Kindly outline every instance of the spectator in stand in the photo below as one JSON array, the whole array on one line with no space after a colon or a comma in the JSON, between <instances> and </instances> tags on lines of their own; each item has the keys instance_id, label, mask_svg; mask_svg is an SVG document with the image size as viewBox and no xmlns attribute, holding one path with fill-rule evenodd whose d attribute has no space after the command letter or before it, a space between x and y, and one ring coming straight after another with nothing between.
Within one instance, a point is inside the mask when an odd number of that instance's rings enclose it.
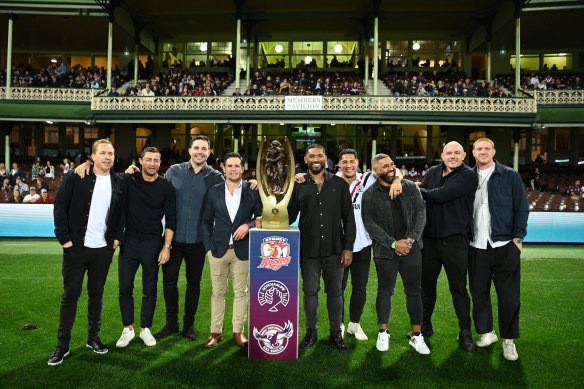
<instances>
[{"instance_id":1,"label":"spectator in stand","mask_svg":"<svg viewBox=\"0 0 584 389\"><path fill-rule=\"evenodd\" d=\"M574 184L569 188L569 194L572 200L577 200L580 198L581 194L581 184L580 180L576 180Z\"/></svg>"},{"instance_id":2,"label":"spectator in stand","mask_svg":"<svg viewBox=\"0 0 584 389\"><path fill-rule=\"evenodd\" d=\"M22 203L23 201L23 197L22 199L21 193L18 189L14 189L13 193L13 197L11 198L9 202L12 203Z\"/></svg>"},{"instance_id":3,"label":"spectator in stand","mask_svg":"<svg viewBox=\"0 0 584 389\"><path fill-rule=\"evenodd\" d=\"M413 165L408 173L410 177L416 177L418 174L418 172L416 171L414 166Z\"/></svg>"},{"instance_id":4,"label":"spectator in stand","mask_svg":"<svg viewBox=\"0 0 584 389\"><path fill-rule=\"evenodd\" d=\"M539 191L540 187L539 183L541 178L541 174L539 168L536 167L533 173L530 177L529 179L529 183L531 187L533 190L538 189Z\"/></svg>"},{"instance_id":5,"label":"spectator in stand","mask_svg":"<svg viewBox=\"0 0 584 389\"><path fill-rule=\"evenodd\" d=\"M40 197L36 191L36 189L33 185L31 188L30 186L30 190L29 194L26 195L23 200L23 203L36 203L37 201Z\"/></svg>"},{"instance_id":6,"label":"spectator in stand","mask_svg":"<svg viewBox=\"0 0 584 389\"><path fill-rule=\"evenodd\" d=\"M107 96L110 97L116 97L120 95L117 91L115 86L112 86L110 91Z\"/></svg>"},{"instance_id":7,"label":"spectator in stand","mask_svg":"<svg viewBox=\"0 0 584 389\"><path fill-rule=\"evenodd\" d=\"M429 169L429 165L427 164L425 164L423 169L421 173L422 176L424 177Z\"/></svg>"},{"instance_id":8,"label":"spectator in stand","mask_svg":"<svg viewBox=\"0 0 584 389\"><path fill-rule=\"evenodd\" d=\"M22 181L24 180L20 177L17 177L14 187L15 190L19 190L22 193L28 191L29 191L29 185L28 185Z\"/></svg>"},{"instance_id":9,"label":"spectator in stand","mask_svg":"<svg viewBox=\"0 0 584 389\"><path fill-rule=\"evenodd\" d=\"M280 85L280 94L286 95L290 93L290 85L288 82L287 78L284 78Z\"/></svg>"},{"instance_id":10,"label":"spectator in stand","mask_svg":"<svg viewBox=\"0 0 584 389\"><path fill-rule=\"evenodd\" d=\"M52 166L50 161L48 159L46 165L44 168L44 177L46 178L55 179L54 166Z\"/></svg>"},{"instance_id":11,"label":"spectator in stand","mask_svg":"<svg viewBox=\"0 0 584 389\"><path fill-rule=\"evenodd\" d=\"M41 192L41 197L37 200L37 204L52 204L54 203L54 199L52 196L48 195L48 191L46 189L42 189Z\"/></svg>"},{"instance_id":12,"label":"spectator in stand","mask_svg":"<svg viewBox=\"0 0 584 389\"><path fill-rule=\"evenodd\" d=\"M63 160L63 164L60 165L60 167L63 171L63 174L67 174L70 170L70 168L69 159L65 158Z\"/></svg>"},{"instance_id":13,"label":"spectator in stand","mask_svg":"<svg viewBox=\"0 0 584 389\"><path fill-rule=\"evenodd\" d=\"M10 173L11 185L16 185L16 182L17 178L21 178L22 181L24 181L26 177L26 172L23 170L19 168L18 163L14 162L13 163L13 167Z\"/></svg>"},{"instance_id":14,"label":"spectator in stand","mask_svg":"<svg viewBox=\"0 0 584 389\"><path fill-rule=\"evenodd\" d=\"M360 91L360 90L359 86L357 82L353 82L353 85L350 90L349 94L352 95L359 95Z\"/></svg>"},{"instance_id":15,"label":"spectator in stand","mask_svg":"<svg viewBox=\"0 0 584 389\"><path fill-rule=\"evenodd\" d=\"M241 96L240 88L236 88L234 94L233 92L232 96Z\"/></svg>"},{"instance_id":16,"label":"spectator in stand","mask_svg":"<svg viewBox=\"0 0 584 389\"><path fill-rule=\"evenodd\" d=\"M151 89L150 84L146 84L146 86L144 90L142 90L142 96L151 97L155 96L154 90L153 92Z\"/></svg>"},{"instance_id":17,"label":"spectator in stand","mask_svg":"<svg viewBox=\"0 0 584 389\"><path fill-rule=\"evenodd\" d=\"M5 163L0 162L0 178L4 178L8 177L8 173L6 169Z\"/></svg>"},{"instance_id":18,"label":"spectator in stand","mask_svg":"<svg viewBox=\"0 0 584 389\"><path fill-rule=\"evenodd\" d=\"M34 182L42 173L42 170L40 157L37 157L35 162L32 167L31 172L31 178Z\"/></svg>"},{"instance_id":19,"label":"spectator in stand","mask_svg":"<svg viewBox=\"0 0 584 389\"><path fill-rule=\"evenodd\" d=\"M36 186L38 191L41 191L42 189L49 190L49 186L48 185L43 179L41 176L38 176L36 180Z\"/></svg>"},{"instance_id":20,"label":"spectator in stand","mask_svg":"<svg viewBox=\"0 0 584 389\"><path fill-rule=\"evenodd\" d=\"M7 192L9 192L11 188L10 181L8 178L4 178L2 186L0 190Z\"/></svg>"},{"instance_id":21,"label":"spectator in stand","mask_svg":"<svg viewBox=\"0 0 584 389\"><path fill-rule=\"evenodd\" d=\"M341 94L345 95L349 95L351 90L347 81L345 81L341 90Z\"/></svg>"},{"instance_id":22,"label":"spectator in stand","mask_svg":"<svg viewBox=\"0 0 584 389\"><path fill-rule=\"evenodd\" d=\"M407 170L405 165L403 164L402 163L400 170L401 173L403 177L407 177L408 175L408 170Z\"/></svg>"}]
</instances>

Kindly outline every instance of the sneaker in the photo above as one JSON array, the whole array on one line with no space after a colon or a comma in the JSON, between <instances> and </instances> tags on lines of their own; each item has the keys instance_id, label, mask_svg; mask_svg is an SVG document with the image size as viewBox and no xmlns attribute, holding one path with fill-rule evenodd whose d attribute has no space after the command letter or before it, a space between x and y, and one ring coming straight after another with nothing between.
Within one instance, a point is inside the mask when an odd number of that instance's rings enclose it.
<instances>
[{"instance_id":1,"label":"sneaker","mask_svg":"<svg viewBox=\"0 0 584 389\"><path fill-rule=\"evenodd\" d=\"M150 347L156 345L156 340L148 328L144 328L144 330L141 330L139 335L140 339L142 339L145 345Z\"/></svg>"},{"instance_id":2,"label":"sneaker","mask_svg":"<svg viewBox=\"0 0 584 389\"><path fill-rule=\"evenodd\" d=\"M513 340L508 339L503 341L503 355L505 359L512 361L514 361L518 359L518 353L516 349L516 347Z\"/></svg>"},{"instance_id":3,"label":"sneaker","mask_svg":"<svg viewBox=\"0 0 584 389\"><path fill-rule=\"evenodd\" d=\"M425 342L424 339L423 335L415 336L415 335L410 339L409 344L420 354L426 355L431 353Z\"/></svg>"},{"instance_id":4,"label":"sneaker","mask_svg":"<svg viewBox=\"0 0 584 389\"><path fill-rule=\"evenodd\" d=\"M367 341L368 339L367 335L364 332L362 328L359 323L357 323L349 322L347 333L354 335L356 339L363 341Z\"/></svg>"},{"instance_id":5,"label":"sneaker","mask_svg":"<svg viewBox=\"0 0 584 389\"><path fill-rule=\"evenodd\" d=\"M101 341L99 337L95 338L87 341L86 345L87 347L92 349L95 353L101 354L105 354L109 351Z\"/></svg>"},{"instance_id":6,"label":"sneaker","mask_svg":"<svg viewBox=\"0 0 584 389\"><path fill-rule=\"evenodd\" d=\"M68 347L64 346L57 346L55 350L48 360L48 364L49 366L53 366L61 364L63 361L63 359L69 355L69 351Z\"/></svg>"},{"instance_id":7,"label":"sneaker","mask_svg":"<svg viewBox=\"0 0 584 389\"><path fill-rule=\"evenodd\" d=\"M345 327L344 323L341 323L340 328L341 332L341 336L344 340L345 331Z\"/></svg>"},{"instance_id":8,"label":"sneaker","mask_svg":"<svg viewBox=\"0 0 584 389\"><path fill-rule=\"evenodd\" d=\"M129 343L135 336L135 334L134 329L126 328L124 328L121 336L117 342L116 343L116 347L121 348L126 347Z\"/></svg>"},{"instance_id":9,"label":"sneaker","mask_svg":"<svg viewBox=\"0 0 584 389\"><path fill-rule=\"evenodd\" d=\"M497 342L498 341L498 337L496 335L494 331L493 331L483 334L479 334L479 338L476 343L477 348L478 347L486 347Z\"/></svg>"},{"instance_id":10,"label":"sneaker","mask_svg":"<svg viewBox=\"0 0 584 389\"><path fill-rule=\"evenodd\" d=\"M389 340L390 336L389 332L386 330L378 333L378 336L376 346L377 349L382 352L387 351L389 347Z\"/></svg>"}]
</instances>

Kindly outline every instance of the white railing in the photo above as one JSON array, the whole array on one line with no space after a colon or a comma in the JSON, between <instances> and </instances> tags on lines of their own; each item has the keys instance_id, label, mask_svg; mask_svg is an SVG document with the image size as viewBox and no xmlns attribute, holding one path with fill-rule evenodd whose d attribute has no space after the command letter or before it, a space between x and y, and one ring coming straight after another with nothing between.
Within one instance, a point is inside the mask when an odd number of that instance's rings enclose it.
<instances>
[{"instance_id":1,"label":"white railing","mask_svg":"<svg viewBox=\"0 0 584 389\"><path fill-rule=\"evenodd\" d=\"M553 89L549 90L536 90L537 100L537 104L546 105L584 105L584 90L581 89L577 90ZM533 91L529 90L525 93L532 93Z\"/></svg>"},{"instance_id":2,"label":"white railing","mask_svg":"<svg viewBox=\"0 0 584 389\"><path fill-rule=\"evenodd\" d=\"M525 113L537 113L537 107L534 98L504 98L458 97L378 96L323 96L322 105L322 111L392 111L415 112L430 112ZM192 97L93 97L90 108L94 111L107 111L111 110L126 111L154 110L159 111L173 111L178 110L191 111L195 110L202 111L285 111L285 96L248 96L234 97L230 96Z\"/></svg>"},{"instance_id":3,"label":"white railing","mask_svg":"<svg viewBox=\"0 0 584 389\"><path fill-rule=\"evenodd\" d=\"M10 87L11 99L16 100L39 101L52 101L75 102L91 102L95 95L104 90L88 89L62 88L32 87ZM0 87L0 99L6 99L6 87Z\"/></svg>"}]
</instances>

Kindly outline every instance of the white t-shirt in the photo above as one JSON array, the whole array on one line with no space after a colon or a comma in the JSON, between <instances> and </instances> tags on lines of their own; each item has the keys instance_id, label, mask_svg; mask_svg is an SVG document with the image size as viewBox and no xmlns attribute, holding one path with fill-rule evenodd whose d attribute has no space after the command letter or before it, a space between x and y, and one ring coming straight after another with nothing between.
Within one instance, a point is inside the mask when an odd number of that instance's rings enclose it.
<instances>
[{"instance_id":1,"label":"white t-shirt","mask_svg":"<svg viewBox=\"0 0 584 389\"><path fill-rule=\"evenodd\" d=\"M37 202L40 197L40 195L36 194L33 196L32 196L29 194L28 194L24 197L23 202L31 201L30 200L34 198Z\"/></svg>"},{"instance_id":2,"label":"white t-shirt","mask_svg":"<svg viewBox=\"0 0 584 389\"><path fill-rule=\"evenodd\" d=\"M242 180L234 191L232 196L225 182L225 197L226 205L231 221L233 222L237 214L240 204L242 192ZM230 244L233 244L233 235L230 238Z\"/></svg>"},{"instance_id":3,"label":"white t-shirt","mask_svg":"<svg viewBox=\"0 0 584 389\"><path fill-rule=\"evenodd\" d=\"M106 176L96 176L96 181L92 195L91 204L89 214L84 246L91 248L99 248L107 246L107 243L105 239L105 233L107 228L106 221L111 201L112 191L110 174Z\"/></svg>"},{"instance_id":4,"label":"white t-shirt","mask_svg":"<svg viewBox=\"0 0 584 389\"><path fill-rule=\"evenodd\" d=\"M495 165L493 164L490 168L482 170L478 169L478 179L479 185L475 194L474 207L474 240L469 244L473 247L480 249L487 249L487 242L494 248L506 245L510 241L493 242L491 238L491 219L488 200L488 182L494 171Z\"/></svg>"}]
</instances>

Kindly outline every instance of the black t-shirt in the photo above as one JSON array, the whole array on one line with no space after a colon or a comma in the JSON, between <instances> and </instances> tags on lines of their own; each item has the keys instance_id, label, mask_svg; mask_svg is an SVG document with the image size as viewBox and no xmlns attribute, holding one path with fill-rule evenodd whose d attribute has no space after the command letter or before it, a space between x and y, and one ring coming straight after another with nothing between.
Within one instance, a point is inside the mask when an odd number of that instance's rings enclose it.
<instances>
[{"instance_id":1,"label":"black t-shirt","mask_svg":"<svg viewBox=\"0 0 584 389\"><path fill-rule=\"evenodd\" d=\"M397 240L405 239L407 231L406 227L406 223L403 215L402 204L399 196L393 199L390 199L391 208L394 234L394 238ZM389 197L389 192L390 188L382 185L382 189L387 192Z\"/></svg>"}]
</instances>

